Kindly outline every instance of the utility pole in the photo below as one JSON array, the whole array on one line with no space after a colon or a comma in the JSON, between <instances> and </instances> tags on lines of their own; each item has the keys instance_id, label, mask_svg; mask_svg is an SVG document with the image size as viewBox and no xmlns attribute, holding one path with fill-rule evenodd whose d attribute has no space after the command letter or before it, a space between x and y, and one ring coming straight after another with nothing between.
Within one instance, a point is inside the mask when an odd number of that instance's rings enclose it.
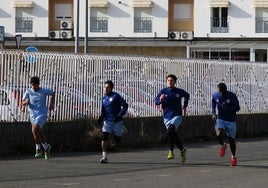
<instances>
[{"instance_id":1,"label":"utility pole","mask_svg":"<svg viewBox=\"0 0 268 188\"><path fill-rule=\"evenodd\" d=\"M80 0L76 0L76 29L75 44L75 53L78 53L79 49L79 8Z\"/></svg>"},{"instance_id":2,"label":"utility pole","mask_svg":"<svg viewBox=\"0 0 268 188\"><path fill-rule=\"evenodd\" d=\"M88 0L84 0L86 1L86 4L85 9L86 7L85 12L85 31L84 46L84 53L87 54L88 52Z\"/></svg>"}]
</instances>

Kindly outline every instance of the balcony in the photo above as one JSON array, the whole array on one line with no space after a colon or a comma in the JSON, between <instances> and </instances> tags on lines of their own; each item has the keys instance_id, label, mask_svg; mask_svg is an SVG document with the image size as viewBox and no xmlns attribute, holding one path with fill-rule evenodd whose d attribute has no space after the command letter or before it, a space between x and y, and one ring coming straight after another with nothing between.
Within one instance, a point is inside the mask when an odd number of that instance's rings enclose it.
<instances>
[{"instance_id":1,"label":"balcony","mask_svg":"<svg viewBox=\"0 0 268 188\"><path fill-rule=\"evenodd\" d=\"M108 18L106 17L90 17L90 32L97 32L101 33L108 32Z\"/></svg>"},{"instance_id":2,"label":"balcony","mask_svg":"<svg viewBox=\"0 0 268 188\"><path fill-rule=\"evenodd\" d=\"M33 32L33 18L29 17L16 17L15 20L15 25L16 29L15 30L16 32L29 33Z\"/></svg>"},{"instance_id":3,"label":"balcony","mask_svg":"<svg viewBox=\"0 0 268 188\"><path fill-rule=\"evenodd\" d=\"M226 17L212 17L211 20L211 33L228 33L229 31L229 25L228 18Z\"/></svg>"},{"instance_id":4,"label":"balcony","mask_svg":"<svg viewBox=\"0 0 268 188\"><path fill-rule=\"evenodd\" d=\"M151 33L152 31L152 18L148 17L135 17L134 20L134 33Z\"/></svg>"},{"instance_id":5,"label":"balcony","mask_svg":"<svg viewBox=\"0 0 268 188\"><path fill-rule=\"evenodd\" d=\"M268 33L268 17L256 17L255 20L255 32L258 33Z\"/></svg>"}]
</instances>

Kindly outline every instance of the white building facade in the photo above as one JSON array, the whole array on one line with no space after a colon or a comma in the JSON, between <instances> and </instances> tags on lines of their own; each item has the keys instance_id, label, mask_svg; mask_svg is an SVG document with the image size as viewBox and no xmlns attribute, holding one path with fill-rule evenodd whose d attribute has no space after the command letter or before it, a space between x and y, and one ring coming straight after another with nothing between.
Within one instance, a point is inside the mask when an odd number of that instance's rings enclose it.
<instances>
[{"instance_id":1,"label":"white building facade","mask_svg":"<svg viewBox=\"0 0 268 188\"><path fill-rule=\"evenodd\" d=\"M85 37L85 30L86 24L85 17L87 8L89 18L88 23L89 33L90 37L142 37L144 38L167 37L168 27L168 0L157 0L151 1L127 0L123 1L113 0L88 0L88 5L86 5L86 0L79 0L79 37ZM60 28L49 28L49 22L66 21L70 21L75 27L77 22L77 0L71 1L27 0L9 0L11 1L0 0L1 5L0 12L0 25L5 26L5 37L13 37L17 34L21 34L25 37L48 37L50 30L60 30ZM73 35L76 36L76 27L73 30ZM50 10L49 2L52 4L53 8ZM53 16L51 16L51 11L53 11Z\"/></svg>"},{"instance_id":2,"label":"white building facade","mask_svg":"<svg viewBox=\"0 0 268 188\"><path fill-rule=\"evenodd\" d=\"M262 0L209 0L195 0L194 3L195 7L194 12L194 29L195 37L200 37L204 38L208 37L215 38L268 38L268 1Z\"/></svg>"},{"instance_id":3,"label":"white building facade","mask_svg":"<svg viewBox=\"0 0 268 188\"><path fill-rule=\"evenodd\" d=\"M176 54L180 54L181 57L193 58L216 59L239 60L268 62L268 0L120 0L9 0L11 1L0 0L1 5L0 12L0 26L4 26L4 35L6 39L6 46L11 46L15 44L12 41L16 35L20 35L24 38L28 38L28 44L23 40L25 46L32 43L40 46L44 45L48 48L52 46L74 46L74 39L81 38L80 42L87 37L92 41L89 45L94 46L126 47L130 46L141 47L158 47L159 54L169 46L169 51L177 50ZM186 37L184 41L181 31L185 31ZM169 35L173 30L175 35ZM98 42L93 41L98 38ZM34 42L37 40L41 42Z\"/></svg>"},{"instance_id":4,"label":"white building facade","mask_svg":"<svg viewBox=\"0 0 268 188\"><path fill-rule=\"evenodd\" d=\"M252 61L268 61L267 56L268 45L267 41L268 33L268 0L249 0L245 1L239 0L195 0L194 3L195 8L194 11L194 34L195 38L204 38L205 43L200 42L192 45L192 57L202 57L206 56L206 58L211 59L247 60ZM220 39L216 42L210 40L212 39Z\"/></svg>"}]
</instances>

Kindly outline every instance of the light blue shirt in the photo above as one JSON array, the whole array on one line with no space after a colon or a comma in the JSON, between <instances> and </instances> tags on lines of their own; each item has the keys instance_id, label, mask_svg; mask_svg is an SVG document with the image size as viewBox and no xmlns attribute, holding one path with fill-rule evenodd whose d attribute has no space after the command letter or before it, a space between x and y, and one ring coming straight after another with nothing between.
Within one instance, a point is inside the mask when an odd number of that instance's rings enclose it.
<instances>
[{"instance_id":1,"label":"light blue shirt","mask_svg":"<svg viewBox=\"0 0 268 188\"><path fill-rule=\"evenodd\" d=\"M29 101L29 105L30 115L32 118L32 116L47 115L47 111L46 100L47 96L52 95L53 95L54 92L52 90L48 89L44 89L40 87L39 88L37 91L35 91L31 88L28 89L25 93L22 99L23 100L28 99Z\"/></svg>"}]
</instances>

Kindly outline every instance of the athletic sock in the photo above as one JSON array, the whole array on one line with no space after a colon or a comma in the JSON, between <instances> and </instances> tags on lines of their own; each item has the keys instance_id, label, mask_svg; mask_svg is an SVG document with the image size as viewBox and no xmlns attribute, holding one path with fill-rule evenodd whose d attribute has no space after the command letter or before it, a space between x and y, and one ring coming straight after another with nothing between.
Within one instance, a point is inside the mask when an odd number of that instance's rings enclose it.
<instances>
[{"instance_id":1,"label":"athletic sock","mask_svg":"<svg viewBox=\"0 0 268 188\"><path fill-rule=\"evenodd\" d=\"M103 158L107 158L107 152L102 152Z\"/></svg>"},{"instance_id":2,"label":"athletic sock","mask_svg":"<svg viewBox=\"0 0 268 188\"><path fill-rule=\"evenodd\" d=\"M40 144L36 144L36 150L40 150L41 148L40 149Z\"/></svg>"},{"instance_id":3,"label":"athletic sock","mask_svg":"<svg viewBox=\"0 0 268 188\"><path fill-rule=\"evenodd\" d=\"M42 145L45 151L46 150L48 149L48 144L47 143L43 143Z\"/></svg>"}]
</instances>

